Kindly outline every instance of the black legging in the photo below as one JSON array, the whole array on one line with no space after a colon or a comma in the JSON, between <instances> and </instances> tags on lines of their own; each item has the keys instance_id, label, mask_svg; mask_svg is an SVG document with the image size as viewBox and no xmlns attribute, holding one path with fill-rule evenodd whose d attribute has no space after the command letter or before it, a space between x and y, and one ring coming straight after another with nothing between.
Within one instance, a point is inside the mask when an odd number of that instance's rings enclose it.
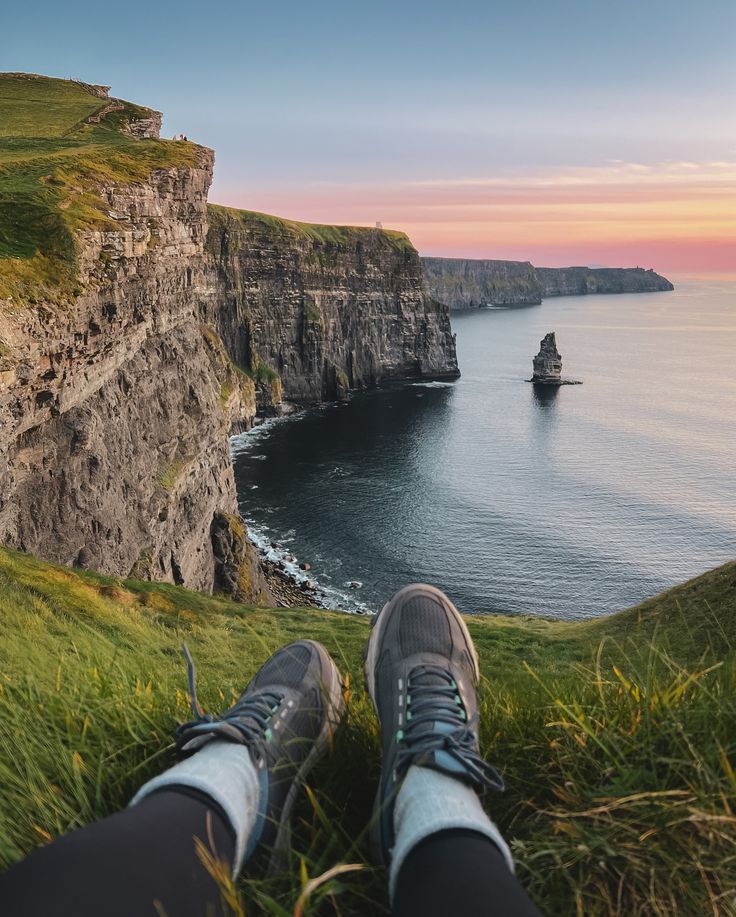
<instances>
[{"instance_id":1,"label":"black legging","mask_svg":"<svg viewBox=\"0 0 736 917\"><path fill-rule=\"evenodd\" d=\"M217 917L232 914L221 900L219 887L203 864L194 839L199 838L204 847L222 861L231 864L235 846L233 833L223 813L194 790L158 792L131 808L58 839L28 856L0 877L0 913L5 917ZM428 837L409 853L399 873L393 910L394 917L491 917L539 917L539 913L511 873L496 846L484 836L467 830L450 830Z\"/></svg>"}]
</instances>

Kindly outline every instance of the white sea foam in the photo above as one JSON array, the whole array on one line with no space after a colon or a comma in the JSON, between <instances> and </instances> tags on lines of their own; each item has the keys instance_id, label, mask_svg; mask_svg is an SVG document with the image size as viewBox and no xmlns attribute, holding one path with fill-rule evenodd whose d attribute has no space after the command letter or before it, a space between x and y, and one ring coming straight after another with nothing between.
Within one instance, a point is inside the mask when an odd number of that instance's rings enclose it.
<instances>
[{"instance_id":1,"label":"white sea foam","mask_svg":"<svg viewBox=\"0 0 736 917\"><path fill-rule=\"evenodd\" d=\"M456 383L452 382L434 381L429 381L427 382L423 382L411 383L411 387L430 388L452 388Z\"/></svg>"},{"instance_id":2,"label":"white sea foam","mask_svg":"<svg viewBox=\"0 0 736 917\"><path fill-rule=\"evenodd\" d=\"M307 571L301 569L299 560L287 546L294 538L294 530L290 530L282 536L278 536L267 527L246 516L246 520L248 538L255 546L263 559L280 566L284 574L297 585L308 583L316 592L317 597L324 606L354 614L369 615L376 613L367 603L357 600L354 594L356 587L351 588L352 595L342 589L336 588L329 583L318 580ZM350 588L349 583L359 581L349 581L345 585Z\"/></svg>"}]
</instances>

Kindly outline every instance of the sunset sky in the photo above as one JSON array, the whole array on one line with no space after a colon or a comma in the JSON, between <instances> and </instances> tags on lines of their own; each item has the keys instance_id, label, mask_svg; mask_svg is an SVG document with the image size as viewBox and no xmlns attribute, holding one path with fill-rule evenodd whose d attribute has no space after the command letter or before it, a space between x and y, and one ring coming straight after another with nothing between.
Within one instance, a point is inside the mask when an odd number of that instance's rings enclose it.
<instances>
[{"instance_id":1,"label":"sunset sky","mask_svg":"<svg viewBox=\"0 0 736 917\"><path fill-rule=\"evenodd\" d=\"M382 225L407 231L423 254L522 259L549 265L579 263L652 266L663 271L736 271L736 3L731 0L703 0L697 4L669 0L464 2L297 2L144 3L134 0L123 7L71 0L63 4L30 1L4 13L0 36L0 69L31 71L113 84L113 93L165 111L164 133L182 132L218 151L212 200L304 220Z\"/></svg>"}]
</instances>

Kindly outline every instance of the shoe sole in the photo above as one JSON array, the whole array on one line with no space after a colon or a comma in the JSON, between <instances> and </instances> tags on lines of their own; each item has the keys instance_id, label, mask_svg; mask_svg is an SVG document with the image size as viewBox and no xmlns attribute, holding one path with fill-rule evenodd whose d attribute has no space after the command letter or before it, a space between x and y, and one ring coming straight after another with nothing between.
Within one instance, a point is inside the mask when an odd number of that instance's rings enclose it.
<instances>
[{"instance_id":1,"label":"shoe sole","mask_svg":"<svg viewBox=\"0 0 736 917\"><path fill-rule=\"evenodd\" d=\"M343 718L346 707L343 692L343 680L333 659L322 645L314 641L305 640L300 642L309 644L318 651L322 665L322 685L324 692L326 707L325 722L310 752L301 765L294 778L284 803L267 870L267 875L272 875L280 870L291 846L291 825L290 816L299 792L311 770L328 749L331 737Z\"/></svg>"},{"instance_id":2,"label":"shoe sole","mask_svg":"<svg viewBox=\"0 0 736 917\"><path fill-rule=\"evenodd\" d=\"M373 621L370 636L366 650L364 664L364 674L366 686L377 712L376 702L375 673L377 660L378 648L381 644L386 624L390 616L389 609L405 599L412 593L420 593L429 594L440 602L444 608L454 616L460 628L470 652L473 669L474 684L478 684L480 677L479 662L477 652L465 622L457 609L447 596L440 590L435 587L424 584L413 584L403 588L392 597Z\"/></svg>"}]
</instances>

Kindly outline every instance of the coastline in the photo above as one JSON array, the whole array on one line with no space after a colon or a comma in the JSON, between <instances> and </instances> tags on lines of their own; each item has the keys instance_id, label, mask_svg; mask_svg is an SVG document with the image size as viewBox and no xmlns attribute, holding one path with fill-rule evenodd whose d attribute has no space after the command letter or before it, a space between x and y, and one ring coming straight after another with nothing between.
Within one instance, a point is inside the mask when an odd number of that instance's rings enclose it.
<instances>
[{"instance_id":1,"label":"coastline","mask_svg":"<svg viewBox=\"0 0 736 917\"><path fill-rule=\"evenodd\" d=\"M301 608L307 606L337 610L351 615L369 616L375 613L368 605L352 597L347 586L343 590L320 582L310 571L310 565L299 558L289 549L290 533L275 533L252 518L247 511L247 500L238 489L238 501L241 514L246 525L247 537L257 550L260 564L277 607L286 608ZM250 452L277 425L302 419L311 411L323 411L338 407L345 402L324 404L300 408L291 408L288 412L275 417L266 418L249 430L230 436L230 450L233 460L241 454Z\"/></svg>"}]
</instances>

